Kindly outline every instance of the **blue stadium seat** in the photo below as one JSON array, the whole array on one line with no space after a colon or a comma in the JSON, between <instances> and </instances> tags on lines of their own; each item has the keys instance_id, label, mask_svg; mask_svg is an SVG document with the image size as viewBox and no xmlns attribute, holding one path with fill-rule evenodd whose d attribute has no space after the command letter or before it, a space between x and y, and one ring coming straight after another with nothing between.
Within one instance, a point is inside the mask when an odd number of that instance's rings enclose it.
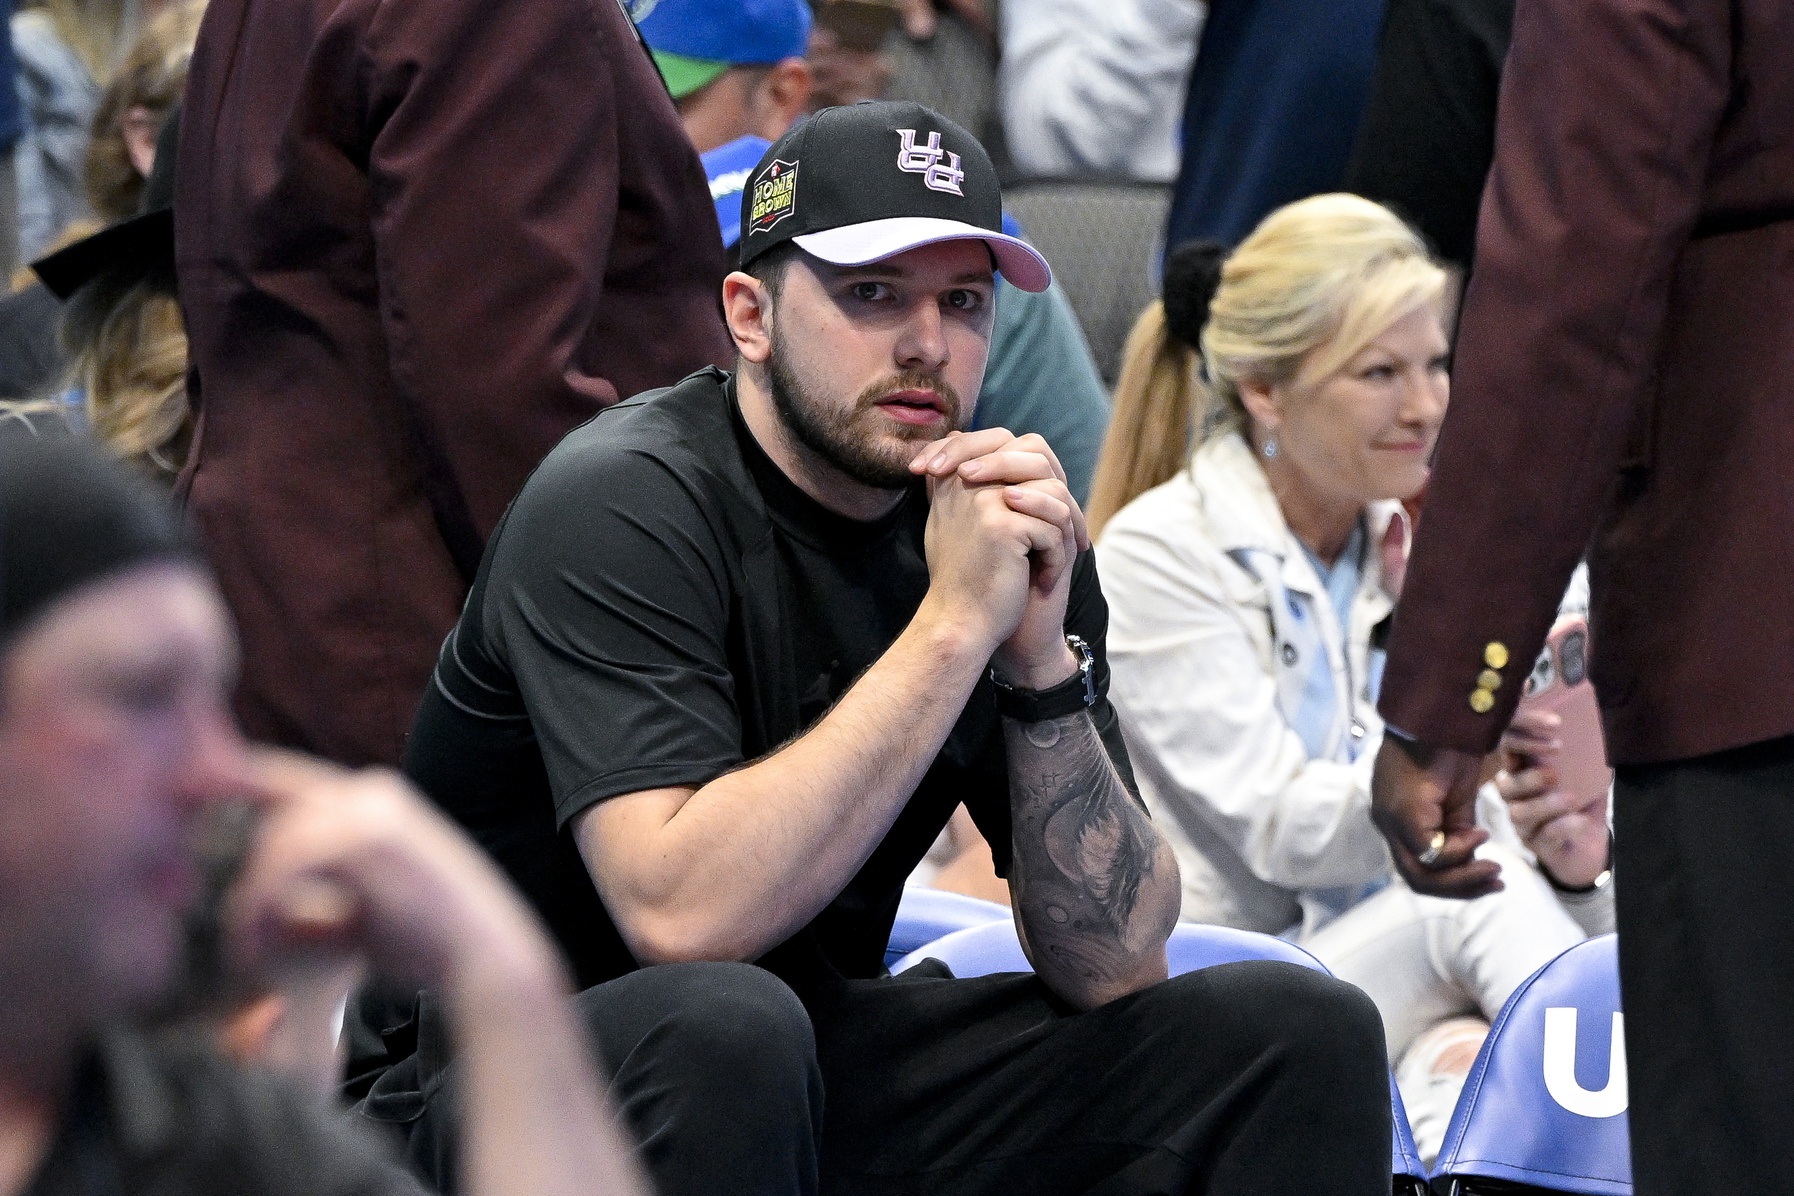
<instances>
[{"instance_id":1,"label":"blue stadium seat","mask_svg":"<svg viewBox=\"0 0 1794 1196\"><path fill-rule=\"evenodd\" d=\"M1393 1196L1427 1196L1430 1191L1428 1172L1419 1154L1402 1098L1392 1072L1390 1078L1390 1092L1392 1105L1394 1137L1392 1149Z\"/></svg>"},{"instance_id":2,"label":"blue stadium seat","mask_svg":"<svg viewBox=\"0 0 1794 1196\"><path fill-rule=\"evenodd\" d=\"M1225 927L1178 923L1166 944L1170 975L1179 975L1217 964L1250 960L1279 960L1325 972L1326 968L1305 950L1277 937ZM893 974L907 970L929 957L942 961L956 976L968 977L1008 971L1021 972L1032 970L1022 950L1012 921L1007 919L957 931L915 950L891 966ZM1399 1193L1424 1192L1427 1177L1414 1145L1406 1114L1391 1076L1390 1085L1394 1125L1391 1173Z\"/></svg>"},{"instance_id":3,"label":"blue stadium seat","mask_svg":"<svg viewBox=\"0 0 1794 1196\"><path fill-rule=\"evenodd\" d=\"M1472 1069L1450 1123L1434 1174L1435 1187L1453 1196L1521 1184L1536 1190L1604 1196L1630 1196L1632 1188L1627 1117L1627 1084L1615 935L1606 935L1574 946L1546 965L1517 990L1499 1013Z\"/></svg>"},{"instance_id":4,"label":"blue stadium seat","mask_svg":"<svg viewBox=\"0 0 1794 1196\"><path fill-rule=\"evenodd\" d=\"M885 955L886 966L890 967L913 951L952 932L997 921L1009 924L1012 916L1008 906L948 891L915 887L904 889Z\"/></svg>"}]
</instances>

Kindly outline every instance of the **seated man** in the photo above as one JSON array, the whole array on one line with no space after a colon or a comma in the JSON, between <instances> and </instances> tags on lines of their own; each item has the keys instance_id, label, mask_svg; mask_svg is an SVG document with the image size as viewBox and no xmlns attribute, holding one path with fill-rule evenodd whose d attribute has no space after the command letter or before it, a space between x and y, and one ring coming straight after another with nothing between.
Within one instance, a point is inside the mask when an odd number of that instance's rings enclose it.
<instances>
[{"instance_id":1,"label":"seated man","mask_svg":"<svg viewBox=\"0 0 1794 1196\"><path fill-rule=\"evenodd\" d=\"M198 888L193 842L200 816L224 801L260 803L261 826L229 904L225 935L237 965L264 979L337 971L351 955L412 977L440 994L465 1065L481 1078L465 1108L468 1193L646 1193L630 1153L613 1129L566 993L565 969L537 921L484 855L392 774L353 774L297 757L256 755L239 738L228 709L236 644L216 588L185 548L170 511L96 449L77 440L0 436L0 1196L169 1192L225 1195L422 1193L381 1142L332 1115L304 1088L231 1066L195 1041L146 1036L125 1024L170 984L182 951L182 915Z\"/></svg>"},{"instance_id":2,"label":"seated man","mask_svg":"<svg viewBox=\"0 0 1794 1196\"><path fill-rule=\"evenodd\" d=\"M1107 688L1105 609L1078 507L1046 442L996 429L966 434L989 346L994 272L1033 292L1049 284L1045 260L1001 229L996 172L970 134L918 104L870 103L823 111L769 148L744 195L744 267L722 289L739 363L623 403L564 439L526 485L497 534L415 724L405 767L487 845L534 898L591 990L580 997L606 1057L665 1056L648 1018L613 1019L607 991L681 960L755 961L797 992L812 1025L827 1114L802 1153L748 1158L717 1191L850 1193L1388 1192L1389 1086L1375 1011L1356 990L1308 970L1270 962L1219 967L1168 980L1164 944L1178 912L1178 866L1135 795ZM937 965L886 977L881 960L904 880L961 801L995 847L1034 973L956 980ZM738 1045L701 1062L711 1072L737 1066ZM765 1063L754 1023L736 1030Z\"/></svg>"},{"instance_id":3,"label":"seated man","mask_svg":"<svg viewBox=\"0 0 1794 1196\"><path fill-rule=\"evenodd\" d=\"M769 0L745 5L736 0L659 0L640 27L672 91L688 136L701 153L726 250L734 262L742 235L740 194L769 141L785 135L810 97L810 78L803 59L777 56L801 52L811 13L804 0ZM985 385L977 406L977 426L1041 433L1054 447L1075 498L1084 502L1109 423L1110 399L1069 300L1056 283L1038 294L1020 290L999 280ZM1020 228L1011 221L1005 230L1020 236Z\"/></svg>"}]
</instances>

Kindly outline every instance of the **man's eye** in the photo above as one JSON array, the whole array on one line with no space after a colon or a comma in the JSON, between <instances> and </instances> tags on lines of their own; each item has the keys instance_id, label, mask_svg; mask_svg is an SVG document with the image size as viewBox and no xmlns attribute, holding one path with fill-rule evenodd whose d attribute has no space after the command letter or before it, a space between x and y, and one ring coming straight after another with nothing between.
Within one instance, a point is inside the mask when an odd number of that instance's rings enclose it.
<instances>
[{"instance_id":1,"label":"man's eye","mask_svg":"<svg viewBox=\"0 0 1794 1196\"><path fill-rule=\"evenodd\" d=\"M969 311L977 310L982 304L983 296L975 291L963 289L957 289L948 293L947 300L948 305L956 310Z\"/></svg>"},{"instance_id":2,"label":"man's eye","mask_svg":"<svg viewBox=\"0 0 1794 1196\"><path fill-rule=\"evenodd\" d=\"M119 679L113 690L114 699L119 706L139 715L158 713L178 705L181 697L181 687L179 677L157 673Z\"/></svg>"},{"instance_id":3,"label":"man's eye","mask_svg":"<svg viewBox=\"0 0 1794 1196\"><path fill-rule=\"evenodd\" d=\"M859 282L852 287L853 296L860 301L869 303L878 301L886 297L888 290L886 284L875 282Z\"/></svg>"}]
</instances>

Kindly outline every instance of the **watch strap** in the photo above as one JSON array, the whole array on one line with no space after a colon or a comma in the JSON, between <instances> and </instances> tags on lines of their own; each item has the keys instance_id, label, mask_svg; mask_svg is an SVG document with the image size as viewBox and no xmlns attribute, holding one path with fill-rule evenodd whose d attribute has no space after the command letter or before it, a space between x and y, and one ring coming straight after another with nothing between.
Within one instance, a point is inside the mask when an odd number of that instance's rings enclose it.
<instances>
[{"instance_id":1,"label":"watch strap","mask_svg":"<svg viewBox=\"0 0 1794 1196\"><path fill-rule=\"evenodd\" d=\"M1012 686L998 678L993 670L991 676L997 710L1001 716L1025 723L1034 723L1068 716L1088 709L1095 704L1097 694L1094 677L1094 654L1086 642L1076 635L1067 635L1064 640L1079 660L1077 671L1063 682L1041 691Z\"/></svg>"}]
</instances>

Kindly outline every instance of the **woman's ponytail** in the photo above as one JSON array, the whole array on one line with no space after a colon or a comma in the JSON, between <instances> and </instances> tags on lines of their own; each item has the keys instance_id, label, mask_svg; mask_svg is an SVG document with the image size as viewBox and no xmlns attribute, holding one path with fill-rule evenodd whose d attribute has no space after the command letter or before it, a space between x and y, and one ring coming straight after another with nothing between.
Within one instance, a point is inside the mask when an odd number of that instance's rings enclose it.
<instances>
[{"instance_id":1,"label":"woman's ponytail","mask_svg":"<svg viewBox=\"0 0 1794 1196\"><path fill-rule=\"evenodd\" d=\"M1162 298L1149 305L1136 322L1126 342L1109 428L1094 476L1087 515L1093 538L1113 515L1139 495L1171 478L1184 464L1212 400L1202 379L1198 344L1227 250L1213 241L1199 240L1181 245L1167 257Z\"/></svg>"}]
</instances>

